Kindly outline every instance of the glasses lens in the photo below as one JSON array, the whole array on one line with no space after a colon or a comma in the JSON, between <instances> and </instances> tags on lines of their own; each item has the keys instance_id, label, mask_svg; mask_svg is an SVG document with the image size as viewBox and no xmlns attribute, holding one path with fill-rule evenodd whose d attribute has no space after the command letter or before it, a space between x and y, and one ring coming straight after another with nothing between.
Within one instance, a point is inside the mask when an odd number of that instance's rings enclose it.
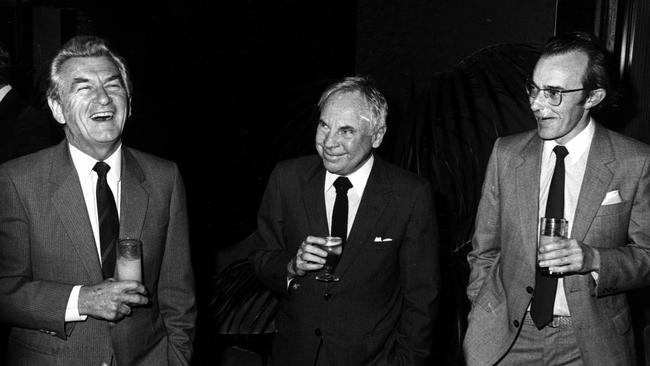
<instances>
[{"instance_id":1,"label":"glasses lens","mask_svg":"<svg viewBox=\"0 0 650 366\"><path fill-rule=\"evenodd\" d=\"M544 91L549 104L553 106L557 106L561 104L562 98L562 92L558 90L552 89L548 89Z\"/></svg>"}]
</instances>

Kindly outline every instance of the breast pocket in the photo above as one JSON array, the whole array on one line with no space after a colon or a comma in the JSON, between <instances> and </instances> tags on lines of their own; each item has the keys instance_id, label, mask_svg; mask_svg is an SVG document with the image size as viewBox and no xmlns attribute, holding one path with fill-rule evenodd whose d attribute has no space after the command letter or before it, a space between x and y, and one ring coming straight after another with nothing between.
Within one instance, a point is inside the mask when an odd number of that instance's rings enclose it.
<instances>
[{"instance_id":1,"label":"breast pocket","mask_svg":"<svg viewBox=\"0 0 650 366\"><path fill-rule=\"evenodd\" d=\"M615 247L624 245L627 239L627 232L630 215L631 206L631 202L622 202L615 204L601 206L595 216L592 224L585 242L596 247Z\"/></svg>"},{"instance_id":2,"label":"breast pocket","mask_svg":"<svg viewBox=\"0 0 650 366\"><path fill-rule=\"evenodd\" d=\"M629 216L629 213L631 202L627 201L608 205L601 205L595 216L597 217L614 216L623 214L627 212Z\"/></svg>"}]
</instances>

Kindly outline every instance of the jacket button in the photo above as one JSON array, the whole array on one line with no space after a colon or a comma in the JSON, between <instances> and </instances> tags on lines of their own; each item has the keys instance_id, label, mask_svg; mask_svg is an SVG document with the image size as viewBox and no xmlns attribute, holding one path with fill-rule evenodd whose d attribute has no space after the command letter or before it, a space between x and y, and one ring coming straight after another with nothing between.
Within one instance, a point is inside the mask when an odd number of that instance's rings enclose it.
<instances>
[{"instance_id":1,"label":"jacket button","mask_svg":"<svg viewBox=\"0 0 650 366\"><path fill-rule=\"evenodd\" d=\"M332 296L331 294L326 292L327 293L324 293L323 297L326 301L330 300Z\"/></svg>"},{"instance_id":2,"label":"jacket button","mask_svg":"<svg viewBox=\"0 0 650 366\"><path fill-rule=\"evenodd\" d=\"M533 287L529 286L527 286L526 289L527 293L532 294L534 291Z\"/></svg>"},{"instance_id":3,"label":"jacket button","mask_svg":"<svg viewBox=\"0 0 650 366\"><path fill-rule=\"evenodd\" d=\"M315 333L316 336L320 337L322 334L321 330L318 328L316 328L314 333Z\"/></svg>"},{"instance_id":4,"label":"jacket button","mask_svg":"<svg viewBox=\"0 0 650 366\"><path fill-rule=\"evenodd\" d=\"M517 329L519 326L520 325L518 320L514 320L513 323L513 324Z\"/></svg>"}]
</instances>

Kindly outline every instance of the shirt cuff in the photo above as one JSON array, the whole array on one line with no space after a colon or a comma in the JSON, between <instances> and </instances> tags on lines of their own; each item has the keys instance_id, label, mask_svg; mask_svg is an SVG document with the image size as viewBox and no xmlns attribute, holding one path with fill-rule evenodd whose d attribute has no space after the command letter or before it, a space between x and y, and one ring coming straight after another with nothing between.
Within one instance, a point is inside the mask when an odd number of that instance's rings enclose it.
<instances>
[{"instance_id":1,"label":"shirt cuff","mask_svg":"<svg viewBox=\"0 0 650 366\"><path fill-rule=\"evenodd\" d=\"M595 271L592 271L590 272L596 283L597 285L598 283L599 273Z\"/></svg>"},{"instance_id":2,"label":"shirt cuff","mask_svg":"<svg viewBox=\"0 0 650 366\"><path fill-rule=\"evenodd\" d=\"M73 287L68 300L65 315L65 322L85 321L87 319L87 315L80 315L78 309L78 301L81 284Z\"/></svg>"}]
</instances>

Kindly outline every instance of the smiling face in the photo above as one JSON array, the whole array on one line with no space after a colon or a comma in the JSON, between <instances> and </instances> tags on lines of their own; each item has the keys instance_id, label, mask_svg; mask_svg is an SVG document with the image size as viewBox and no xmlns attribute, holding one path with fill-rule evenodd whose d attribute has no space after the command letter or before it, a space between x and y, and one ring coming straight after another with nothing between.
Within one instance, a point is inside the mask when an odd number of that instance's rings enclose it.
<instances>
[{"instance_id":1,"label":"smiling face","mask_svg":"<svg viewBox=\"0 0 650 366\"><path fill-rule=\"evenodd\" d=\"M65 131L68 142L82 151L98 160L103 160L112 154L119 145L120 138L130 109L130 101L119 71L109 57L77 57L66 60L62 65L60 75L63 82L60 86L60 100L48 98L48 102L55 118L58 122L65 125Z\"/></svg>"},{"instance_id":2,"label":"smiling face","mask_svg":"<svg viewBox=\"0 0 650 366\"><path fill-rule=\"evenodd\" d=\"M592 91L583 91L563 94L561 104L557 106L551 106L546 99L543 92L539 93L536 98L530 100L531 108L537 120L539 136L545 140L555 140L560 144L565 144L578 134L589 124L589 110L600 102L604 98L605 92L602 88ZM567 90L583 88L582 82L588 63L588 57L584 52L573 51L564 54L545 56L538 61L533 74L533 81L540 89L551 88L559 90Z\"/></svg>"},{"instance_id":3,"label":"smiling face","mask_svg":"<svg viewBox=\"0 0 650 366\"><path fill-rule=\"evenodd\" d=\"M372 149L380 146L385 132L385 127L373 128L371 121L371 113L368 104L358 92L339 92L330 96L322 107L315 140L316 149L325 167L329 172L340 175L347 175L357 170L370 156Z\"/></svg>"}]
</instances>

